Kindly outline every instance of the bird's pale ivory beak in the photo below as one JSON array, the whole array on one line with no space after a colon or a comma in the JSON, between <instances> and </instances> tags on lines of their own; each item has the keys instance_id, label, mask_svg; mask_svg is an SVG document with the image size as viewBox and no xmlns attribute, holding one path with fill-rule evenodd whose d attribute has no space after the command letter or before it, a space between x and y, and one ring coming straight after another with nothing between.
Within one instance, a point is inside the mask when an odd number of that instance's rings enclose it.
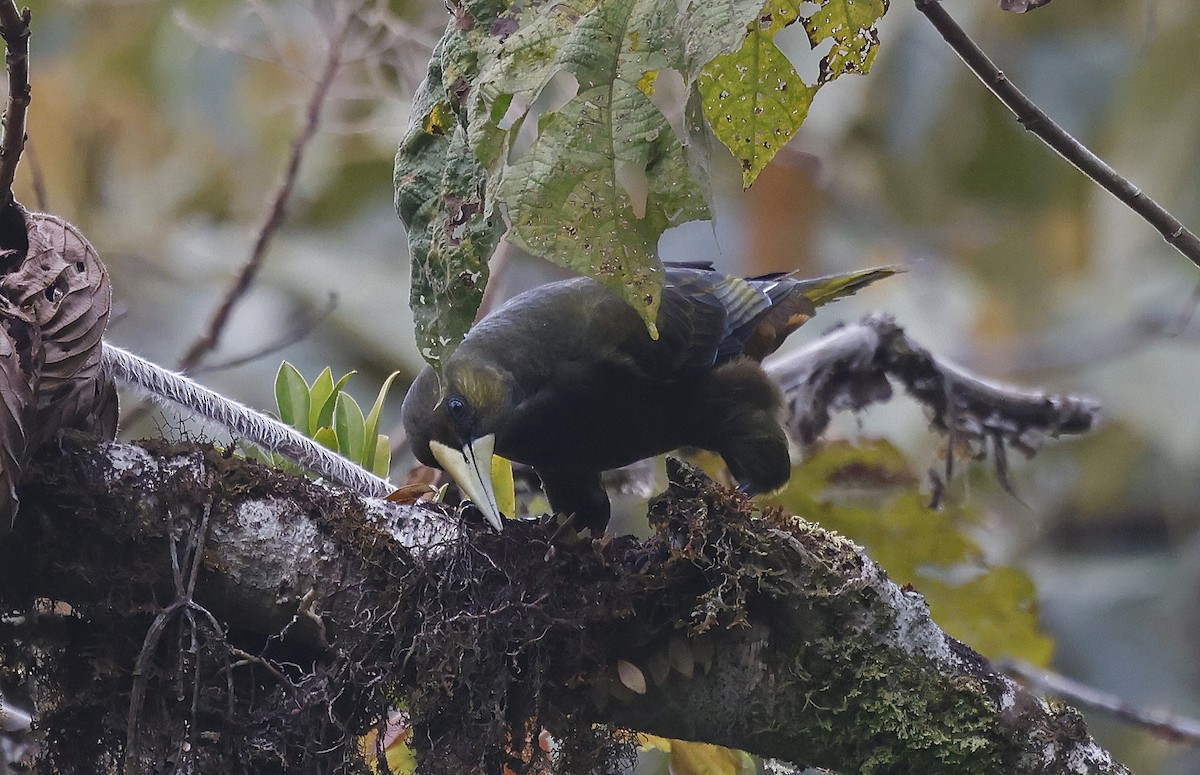
<instances>
[{"instance_id":1,"label":"bird's pale ivory beak","mask_svg":"<svg viewBox=\"0 0 1200 775\"><path fill-rule=\"evenodd\" d=\"M503 518L499 509L492 474L492 462L495 444L495 434L489 434L476 439L463 447L461 451L434 440L429 441L431 452L444 469L450 474L466 496L471 500L497 532L503 530Z\"/></svg>"}]
</instances>

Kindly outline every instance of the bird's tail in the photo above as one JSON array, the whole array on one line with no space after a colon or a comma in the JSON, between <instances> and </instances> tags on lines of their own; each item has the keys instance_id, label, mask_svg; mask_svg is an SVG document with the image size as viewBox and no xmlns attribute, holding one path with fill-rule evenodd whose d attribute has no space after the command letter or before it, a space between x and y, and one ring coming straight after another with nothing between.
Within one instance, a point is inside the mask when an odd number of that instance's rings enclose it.
<instances>
[{"instance_id":1,"label":"bird's tail","mask_svg":"<svg viewBox=\"0 0 1200 775\"><path fill-rule=\"evenodd\" d=\"M796 289L816 307L851 295L863 288L877 281L905 271L902 265L888 265L874 268L810 279L794 280Z\"/></svg>"},{"instance_id":2,"label":"bird's tail","mask_svg":"<svg viewBox=\"0 0 1200 775\"><path fill-rule=\"evenodd\" d=\"M783 341L815 314L815 308L847 296L876 281L903 271L903 266L893 265L810 279L795 279L792 273L769 275L746 279L743 283L754 287L769 298L769 308L756 312L752 319L742 325L745 331L738 339L743 353L755 360L761 360L776 350Z\"/></svg>"}]
</instances>

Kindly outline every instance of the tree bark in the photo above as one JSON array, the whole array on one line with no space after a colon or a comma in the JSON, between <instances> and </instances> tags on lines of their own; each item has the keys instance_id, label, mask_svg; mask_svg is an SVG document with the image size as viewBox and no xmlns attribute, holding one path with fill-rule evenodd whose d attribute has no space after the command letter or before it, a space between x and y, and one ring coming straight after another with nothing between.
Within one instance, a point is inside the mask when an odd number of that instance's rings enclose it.
<instances>
[{"instance_id":1,"label":"tree bark","mask_svg":"<svg viewBox=\"0 0 1200 775\"><path fill-rule=\"evenodd\" d=\"M1126 773L1089 737L1077 711L1045 703L993 669L986 660L936 627L918 591L899 587L853 543L802 520L759 507L681 465L670 465L671 487L649 509L654 537L550 545L551 526L514 520L500 536L440 505L401 506L342 493L202 447L161 443L133 446L68 438L27 472L16 527L0 546L0 603L21 614L4 620L0 656L31 675L46 752L42 768L138 772L167 763L201 772L336 771L360 766L355 739L402 699L407 704L422 772L492 772L529 765L541 727L558 735L561 773L611 756L621 737L595 741L594 723L721 745L846 773Z\"/></svg>"}]
</instances>

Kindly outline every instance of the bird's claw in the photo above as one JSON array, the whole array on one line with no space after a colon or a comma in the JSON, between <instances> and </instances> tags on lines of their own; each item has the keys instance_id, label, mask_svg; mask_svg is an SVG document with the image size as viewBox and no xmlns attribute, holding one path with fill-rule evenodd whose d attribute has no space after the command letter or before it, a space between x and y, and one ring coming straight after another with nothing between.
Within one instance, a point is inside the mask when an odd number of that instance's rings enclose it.
<instances>
[{"instance_id":1,"label":"bird's claw","mask_svg":"<svg viewBox=\"0 0 1200 775\"><path fill-rule=\"evenodd\" d=\"M574 527L576 519L576 515L573 513L566 515L554 514L551 519L552 524L556 523L558 525L549 540L552 545L563 542L570 543L575 543L578 538L579 532Z\"/></svg>"}]
</instances>

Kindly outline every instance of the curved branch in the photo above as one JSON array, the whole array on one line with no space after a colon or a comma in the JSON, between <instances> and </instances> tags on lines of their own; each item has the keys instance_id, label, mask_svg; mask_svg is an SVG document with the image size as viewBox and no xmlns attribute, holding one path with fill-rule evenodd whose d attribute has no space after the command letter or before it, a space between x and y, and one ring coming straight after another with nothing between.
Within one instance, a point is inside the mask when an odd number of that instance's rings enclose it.
<instances>
[{"instance_id":1,"label":"curved branch","mask_svg":"<svg viewBox=\"0 0 1200 775\"><path fill-rule=\"evenodd\" d=\"M1021 661L1007 661L999 665L1004 672L1041 693L1060 697L1080 707L1099 710L1117 719L1143 728L1160 739L1195 746L1200 744L1200 720L1168 712L1142 708L1132 704L1115 695L1084 684L1060 674Z\"/></svg>"}]
</instances>

